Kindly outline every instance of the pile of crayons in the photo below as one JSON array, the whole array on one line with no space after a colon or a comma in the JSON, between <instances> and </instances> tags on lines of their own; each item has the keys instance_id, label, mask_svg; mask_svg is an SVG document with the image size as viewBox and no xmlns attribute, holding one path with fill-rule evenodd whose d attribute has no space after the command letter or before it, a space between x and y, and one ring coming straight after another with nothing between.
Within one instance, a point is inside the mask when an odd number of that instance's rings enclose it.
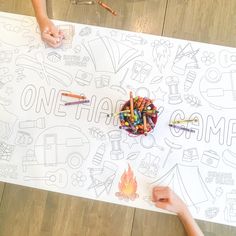
<instances>
[{"instance_id":1,"label":"pile of crayons","mask_svg":"<svg viewBox=\"0 0 236 236\"><path fill-rule=\"evenodd\" d=\"M139 135L143 134L145 135L153 129L154 129L158 117L158 113L157 109L154 105L152 100L148 98L144 97L137 97L133 98L133 95L131 91L130 93L130 100L126 102L122 108L121 112L119 113L120 123L120 129L124 129L130 133L134 134L135 135Z\"/></svg>"}]
</instances>

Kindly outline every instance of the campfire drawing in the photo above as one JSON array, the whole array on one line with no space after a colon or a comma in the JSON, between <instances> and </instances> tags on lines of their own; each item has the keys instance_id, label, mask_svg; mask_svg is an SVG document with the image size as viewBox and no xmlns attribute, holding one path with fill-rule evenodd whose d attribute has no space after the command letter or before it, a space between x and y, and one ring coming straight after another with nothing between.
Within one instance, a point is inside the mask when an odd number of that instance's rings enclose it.
<instances>
[{"instance_id":1,"label":"campfire drawing","mask_svg":"<svg viewBox=\"0 0 236 236\"><path fill-rule=\"evenodd\" d=\"M124 172L121 177L118 187L119 187L119 192L116 193L116 195L119 199L124 200L132 200L132 201L139 197L140 196L136 193L137 189L137 183L136 178L135 178L132 170L131 169L130 165L128 165L128 171L124 171Z\"/></svg>"}]
</instances>

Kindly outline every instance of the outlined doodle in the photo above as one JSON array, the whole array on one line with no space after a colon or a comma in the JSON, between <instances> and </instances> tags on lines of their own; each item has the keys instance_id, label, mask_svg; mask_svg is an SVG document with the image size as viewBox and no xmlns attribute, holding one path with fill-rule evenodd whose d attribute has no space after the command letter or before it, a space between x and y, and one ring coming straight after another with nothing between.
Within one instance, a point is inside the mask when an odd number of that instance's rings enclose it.
<instances>
[{"instance_id":1,"label":"outlined doodle","mask_svg":"<svg viewBox=\"0 0 236 236\"><path fill-rule=\"evenodd\" d=\"M127 95L127 91L122 87L124 87L124 83L126 79L129 69L127 68L122 79L119 83L119 85L112 85L110 88L119 92L123 94L123 95Z\"/></svg>"},{"instance_id":2,"label":"outlined doodle","mask_svg":"<svg viewBox=\"0 0 236 236\"><path fill-rule=\"evenodd\" d=\"M89 132L92 137L97 139L98 140L105 141L106 139L106 135L100 128L96 127L90 127L89 130Z\"/></svg>"},{"instance_id":3,"label":"outlined doodle","mask_svg":"<svg viewBox=\"0 0 236 236\"><path fill-rule=\"evenodd\" d=\"M166 138L164 138L164 140L166 144L169 148L169 150L167 156L166 156L162 166L164 168L170 155L171 155L174 149L181 149L182 147L182 145L177 144L173 142Z\"/></svg>"},{"instance_id":4,"label":"outlined doodle","mask_svg":"<svg viewBox=\"0 0 236 236\"><path fill-rule=\"evenodd\" d=\"M92 163L95 165L100 165L103 159L106 149L106 147L104 143L100 144L102 145L98 145L100 146L97 148L92 160Z\"/></svg>"},{"instance_id":5,"label":"outlined doodle","mask_svg":"<svg viewBox=\"0 0 236 236\"><path fill-rule=\"evenodd\" d=\"M166 78L166 84L168 85L169 89L169 93L168 97L169 99L168 103L172 105L180 104L182 101L181 94L179 92L179 87L178 89L179 84L179 80L178 77L174 76L170 76Z\"/></svg>"},{"instance_id":6,"label":"outlined doodle","mask_svg":"<svg viewBox=\"0 0 236 236\"><path fill-rule=\"evenodd\" d=\"M206 66L210 66L216 62L215 53L211 52L208 52L206 51L202 53L201 60Z\"/></svg>"},{"instance_id":7,"label":"outlined doodle","mask_svg":"<svg viewBox=\"0 0 236 236\"><path fill-rule=\"evenodd\" d=\"M136 179L136 178L129 164L128 166L128 169L127 171L125 170L120 179L120 181L118 185L119 190L120 191L115 194L120 200L124 200L126 201L130 200L134 201L135 199L139 197L139 196L137 193L136 194L138 185Z\"/></svg>"},{"instance_id":8,"label":"outlined doodle","mask_svg":"<svg viewBox=\"0 0 236 236\"><path fill-rule=\"evenodd\" d=\"M44 65L45 61L44 54L41 52L37 52L35 55L36 61L37 59L38 64L40 64L41 69L42 73L40 73L40 74L47 83L49 86L50 84L50 82L48 76L46 72L46 69Z\"/></svg>"},{"instance_id":9,"label":"outlined doodle","mask_svg":"<svg viewBox=\"0 0 236 236\"><path fill-rule=\"evenodd\" d=\"M131 149L134 145L138 144L138 142L134 137L130 137L127 133L126 138L126 139L122 142L128 145L129 149Z\"/></svg>"},{"instance_id":10,"label":"outlined doodle","mask_svg":"<svg viewBox=\"0 0 236 236\"><path fill-rule=\"evenodd\" d=\"M17 174L18 166L16 165L8 164L4 163L0 163L0 177L3 178L17 179L18 177L18 172Z\"/></svg>"},{"instance_id":11,"label":"outlined doodle","mask_svg":"<svg viewBox=\"0 0 236 236\"><path fill-rule=\"evenodd\" d=\"M43 129L47 126L46 125L45 117L40 117L34 120L28 120L20 121L19 124L19 128L22 129L33 129L31 128Z\"/></svg>"},{"instance_id":12,"label":"outlined doodle","mask_svg":"<svg viewBox=\"0 0 236 236\"><path fill-rule=\"evenodd\" d=\"M231 167L236 169L236 153L231 150L227 149L225 149L222 154L222 159L223 161L226 165L231 166Z\"/></svg>"},{"instance_id":13,"label":"outlined doodle","mask_svg":"<svg viewBox=\"0 0 236 236\"><path fill-rule=\"evenodd\" d=\"M216 109L232 109L236 108L236 71L231 71L220 73L219 74L218 69L213 68L209 68L209 69L202 78L199 84L199 90L204 100L209 103L210 106Z\"/></svg>"},{"instance_id":14,"label":"outlined doodle","mask_svg":"<svg viewBox=\"0 0 236 236\"><path fill-rule=\"evenodd\" d=\"M87 27L82 28L79 33L79 35L83 37L86 36L90 35L92 31L91 27L85 26Z\"/></svg>"},{"instance_id":15,"label":"outlined doodle","mask_svg":"<svg viewBox=\"0 0 236 236\"><path fill-rule=\"evenodd\" d=\"M131 72L131 76L130 77L131 79L140 83L144 83L145 81L149 76L152 69L152 66L144 61L136 60L133 65Z\"/></svg>"},{"instance_id":16,"label":"outlined doodle","mask_svg":"<svg viewBox=\"0 0 236 236\"><path fill-rule=\"evenodd\" d=\"M165 98L166 93L167 92L163 91L162 90L159 86L158 89L154 91L152 91L152 93L155 99L158 100L164 101L164 96Z\"/></svg>"},{"instance_id":17,"label":"outlined doodle","mask_svg":"<svg viewBox=\"0 0 236 236\"><path fill-rule=\"evenodd\" d=\"M13 55L19 53L19 50L17 49L13 49L11 50L0 50L0 63L10 63L12 61Z\"/></svg>"},{"instance_id":18,"label":"outlined doodle","mask_svg":"<svg viewBox=\"0 0 236 236\"><path fill-rule=\"evenodd\" d=\"M30 134L30 133L23 131L18 131L16 135L15 142L15 144L21 146L25 146L30 145L33 141L33 139L31 135Z\"/></svg>"},{"instance_id":19,"label":"outlined doodle","mask_svg":"<svg viewBox=\"0 0 236 236\"><path fill-rule=\"evenodd\" d=\"M12 155L13 152L15 148L14 145L9 144L4 142L0 142L0 162L1 160L8 161L11 159Z\"/></svg>"},{"instance_id":20,"label":"outlined doodle","mask_svg":"<svg viewBox=\"0 0 236 236\"><path fill-rule=\"evenodd\" d=\"M0 120L0 130L1 130L0 134L0 138L4 139L8 139L11 135L13 131L14 126L17 120L17 116L12 113L8 112L5 108L5 107L0 104L0 115L1 113Z\"/></svg>"},{"instance_id":21,"label":"outlined doodle","mask_svg":"<svg viewBox=\"0 0 236 236\"><path fill-rule=\"evenodd\" d=\"M184 82L184 92L187 92L191 89L196 78L196 73L197 72L193 71L190 70L187 74L187 75Z\"/></svg>"},{"instance_id":22,"label":"outlined doodle","mask_svg":"<svg viewBox=\"0 0 236 236\"><path fill-rule=\"evenodd\" d=\"M202 155L201 162L206 165L212 167L216 168L218 165L220 160L220 156L213 150L206 150L208 151L204 151Z\"/></svg>"},{"instance_id":23,"label":"outlined doodle","mask_svg":"<svg viewBox=\"0 0 236 236\"><path fill-rule=\"evenodd\" d=\"M68 87L66 86L70 86L73 80L72 76L67 72L59 68L53 66L45 62L44 63L44 67L45 71L44 71L49 79L52 79L56 81L62 85ZM21 54L23 55L19 55L16 59L16 65L23 68L32 70L39 74L41 77L41 75L43 72L42 67L35 58L32 57L25 54Z\"/></svg>"},{"instance_id":24,"label":"outlined doodle","mask_svg":"<svg viewBox=\"0 0 236 236\"><path fill-rule=\"evenodd\" d=\"M172 70L174 73L182 75L185 74L186 70L189 69L197 69L199 68L198 63L196 56L196 55L199 51L199 49L195 50L193 48L190 42L184 46L185 47L179 46L173 63Z\"/></svg>"},{"instance_id":25,"label":"outlined doodle","mask_svg":"<svg viewBox=\"0 0 236 236\"><path fill-rule=\"evenodd\" d=\"M196 107L202 106L200 99L193 95L189 94L185 94L184 96L184 100L191 106Z\"/></svg>"},{"instance_id":26,"label":"outlined doodle","mask_svg":"<svg viewBox=\"0 0 236 236\"><path fill-rule=\"evenodd\" d=\"M75 187L84 187L85 185L85 183L87 179L88 178L84 175L83 174L81 171L76 171L78 172L73 173L71 177L72 181L72 185Z\"/></svg>"},{"instance_id":27,"label":"outlined doodle","mask_svg":"<svg viewBox=\"0 0 236 236\"><path fill-rule=\"evenodd\" d=\"M170 49L173 45L168 41L165 41L161 39L162 40L154 41L152 44L153 49L152 52L152 56L155 63L160 72L161 73L162 73L166 66L168 62L171 55L171 53Z\"/></svg>"},{"instance_id":28,"label":"outlined doodle","mask_svg":"<svg viewBox=\"0 0 236 236\"><path fill-rule=\"evenodd\" d=\"M215 191L215 195L213 203L216 204L214 203L218 200L217 199L221 198L224 192L223 188L221 187L216 187Z\"/></svg>"},{"instance_id":29,"label":"outlined doodle","mask_svg":"<svg viewBox=\"0 0 236 236\"><path fill-rule=\"evenodd\" d=\"M110 143L111 141L112 149L110 153L110 158L114 160L116 160L123 159L124 157L124 152L121 148L122 132L119 130L113 130L108 132L109 139Z\"/></svg>"},{"instance_id":30,"label":"outlined doodle","mask_svg":"<svg viewBox=\"0 0 236 236\"><path fill-rule=\"evenodd\" d=\"M47 58L50 62L57 63L60 61L61 61L62 57L58 52L52 51L47 54Z\"/></svg>"},{"instance_id":31,"label":"outlined doodle","mask_svg":"<svg viewBox=\"0 0 236 236\"><path fill-rule=\"evenodd\" d=\"M139 157L140 151L136 152L132 152L128 154L126 159L129 160L135 160Z\"/></svg>"},{"instance_id":32,"label":"outlined doodle","mask_svg":"<svg viewBox=\"0 0 236 236\"><path fill-rule=\"evenodd\" d=\"M26 171L28 167L40 165L49 166L57 166L65 163L72 169L76 169L81 167L83 163L87 158L90 152L90 144L89 140L85 134L78 127L71 125L66 126L60 125L62 126L56 126L50 127L40 133L35 139L34 150L29 150L23 158L22 164L23 166L23 171Z\"/></svg>"},{"instance_id":33,"label":"outlined doodle","mask_svg":"<svg viewBox=\"0 0 236 236\"><path fill-rule=\"evenodd\" d=\"M140 142L141 146L145 148L146 149L150 149L155 147L162 151L164 151L164 147L161 146L157 144L155 138L153 134L150 133L146 136L141 136L140 138Z\"/></svg>"},{"instance_id":34,"label":"outlined doodle","mask_svg":"<svg viewBox=\"0 0 236 236\"><path fill-rule=\"evenodd\" d=\"M88 62L90 59L89 57L85 56L83 57L75 55L63 55L63 59L65 66L75 66L86 67Z\"/></svg>"},{"instance_id":35,"label":"outlined doodle","mask_svg":"<svg viewBox=\"0 0 236 236\"><path fill-rule=\"evenodd\" d=\"M219 57L220 65L223 67L228 67L235 66L236 64L236 52L231 52L227 50L223 50L219 53Z\"/></svg>"},{"instance_id":36,"label":"outlined doodle","mask_svg":"<svg viewBox=\"0 0 236 236\"><path fill-rule=\"evenodd\" d=\"M158 76L158 75L154 77L153 77L150 83L151 85L155 85L156 84L161 83L161 82L163 78L163 76Z\"/></svg>"},{"instance_id":37,"label":"outlined doodle","mask_svg":"<svg viewBox=\"0 0 236 236\"><path fill-rule=\"evenodd\" d=\"M129 85L128 84L127 88L133 91L135 91L135 96L146 97L150 98L151 93L149 89L145 87L138 87L137 89Z\"/></svg>"},{"instance_id":38,"label":"outlined doodle","mask_svg":"<svg viewBox=\"0 0 236 236\"><path fill-rule=\"evenodd\" d=\"M41 182L44 181L46 185L60 188L64 188L67 186L68 182L68 174L66 170L64 169L58 169L54 171L49 171L44 174L46 175L40 176L24 176L24 181L32 181L37 182L37 181Z\"/></svg>"},{"instance_id":39,"label":"outlined doodle","mask_svg":"<svg viewBox=\"0 0 236 236\"><path fill-rule=\"evenodd\" d=\"M9 71L8 67L0 67L0 89L5 85L10 82L12 81L13 77L14 76L10 74Z\"/></svg>"},{"instance_id":40,"label":"outlined doodle","mask_svg":"<svg viewBox=\"0 0 236 236\"><path fill-rule=\"evenodd\" d=\"M230 185L234 185L234 181L235 182L232 176L232 173L218 172L214 171L210 171L207 173L207 177L205 178L205 182L207 183L211 183L215 182L215 184Z\"/></svg>"},{"instance_id":41,"label":"outlined doodle","mask_svg":"<svg viewBox=\"0 0 236 236\"><path fill-rule=\"evenodd\" d=\"M147 153L143 159L142 159L138 168L138 170L139 172L147 177L151 178L155 178L157 176L159 168L160 157L151 153Z\"/></svg>"},{"instance_id":42,"label":"outlined doodle","mask_svg":"<svg viewBox=\"0 0 236 236\"><path fill-rule=\"evenodd\" d=\"M99 72L111 72L116 73L131 61L138 57L142 55L138 50L125 44L108 37L104 36L106 37L99 37L95 39L88 41L87 42L83 41L83 45L87 51L94 65L96 71ZM101 62L101 52L103 56L103 60Z\"/></svg>"},{"instance_id":43,"label":"outlined doodle","mask_svg":"<svg viewBox=\"0 0 236 236\"><path fill-rule=\"evenodd\" d=\"M36 40L36 39L32 32L30 28L24 27L21 26L20 22L15 21L11 22L10 23L10 19L6 20L8 21L6 22L1 21L2 16L0 19L0 29L1 33L0 38L0 42L2 42L7 45L15 47L28 46L31 42ZM18 38L17 39L17 40L14 39Z\"/></svg>"},{"instance_id":44,"label":"outlined doodle","mask_svg":"<svg viewBox=\"0 0 236 236\"><path fill-rule=\"evenodd\" d=\"M90 85L91 82L93 78L93 74L80 70L78 70L75 76L75 80L78 84L82 86L86 86Z\"/></svg>"},{"instance_id":45,"label":"outlined doodle","mask_svg":"<svg viewBox=\"0 0 236 236\"><path fill-rule=\"evenodd\" d=\"M199 158L197 148L191 148L183 150L183 152L182 161L187 162L191 162L195 160L198 160Z\"/></svg>"},{"instance_id":46,"label":"outlined doodle","mask_svg":"<svg viewBox=\"0 0 236 236\"><path fill-rule=\"evenodd\" d=\"M168 171L156 181L152 182L153 185L159 185L168 186L180 196L188 206L194 206L196 210L198 209L197 205L214 199L214 197L204 182L198 167L196 166L188 166L177 164L176 164ZM188 181L189 176L191 176L192 181Z\"/></svg>"},{"instance_id":47,"label":"outlined doodle","mask_svg":"<svg viewBox=\"0 0 236 236\"><path fill-rule=\"evenodd\" d=\"M231 190L233 191L227 193L226 196L226 204L224 210L224 217L227 222L236 222L236 214L235 210L236 206L236 189Z\"/></svg>"},{"instance_id":48,"label":"outlined doodle","mask_svg":"<svg viewBox=\"0 0 236 236\"><path fill-rule=\"evenodd\" d=\"M122 34L122 36L121 40L127 42L128 42L132 45L143 45L147 43L147 42L144 38L139 35L133 34Z\"/></svg>"},{"instance_id":49,"label":"outlined doodle","mask_svg":"<svg viewBox=\"0 0 236 236\"><path fill-rule=\"evenodd\" d=\"M24 72L24 68L17 68L16 70L15 68L16 77L16 81L19 82L21 81L26 77L23 72Z\"/></svg>"},{"instance_id":50,"label":"outlined doodle","mask_svg":"<svg viewBox=\"0 0 236 236\"><path fill-rule=\"evenodd\" d=\"M98 77L95 78L95 82L96 88L101 88L108 87L110 82L110 76L106 75L100 75L102 76Z\"/></svg>"},{"instance_id":51,"label":"outlined doodle","mask_svg":"<svg viewBox=\"0 0 236 236\"><path fill-rule=\"evenodd\" d=\"M90 186L89 185L88 190L93 189L96 196L97 197L101 196L102 193L105 192L108 194L110 193L113 183L114 179L115 179L118 166L111 162L107 161L106 161L103 163L103 167L99 168L89 168L90 176L92 182Z\"/></svg>"},{"instance_id":52,"label":"outlined doodle","mask_svg":"<svg viewBox=\"0 0 236 236\"><path fill-rule=\"evenodd\" d=\"M22 168L23 172L26 172L27 171L27 167L35 165L40 165L40 164L37 159L35 154L34 150L30 149L28 149L25 154L22 158Z\"/></svg>"},{"instance_id":53,"label":"outlined doodle","mask_svg":"<svg viewBox=\"0 0 236 236\"><path fill-rule=\"evenodd\" d=\"M211 219L215 217L216 217L219 212L219 208L217 207L210 207L205 210L205 214L206 218Z\"/></svg>"}]
</instances>

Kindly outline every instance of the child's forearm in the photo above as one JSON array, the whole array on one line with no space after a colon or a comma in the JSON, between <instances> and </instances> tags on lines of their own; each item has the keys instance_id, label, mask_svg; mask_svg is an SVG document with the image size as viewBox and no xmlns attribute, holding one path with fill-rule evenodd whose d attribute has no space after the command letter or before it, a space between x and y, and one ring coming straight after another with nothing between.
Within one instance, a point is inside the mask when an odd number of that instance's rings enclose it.
<instances>
[{"instance_id":1,"label":"child's forearm","mask_svg":"<svg viewBox=\"0 0 236 236\"><path fill-rule=\"evenodd\" d=\"M46 0L32 0L32 4L35 12L35 15L38 21L43 18L47 17L46 2Z\"/></svg>"},{"instance_id":2,"label":"child's forearm","mask_svg":"<svg viewBox=\"0 0 236 236\"><path fill-rule=\"evenodd\" d=\"M179 214L178 215L181 221L184 226L186 232L188 236L204 236L201 230L196 222L193 218L187 208L185 211L184 211Z\"/></svg>"}]
</instances>

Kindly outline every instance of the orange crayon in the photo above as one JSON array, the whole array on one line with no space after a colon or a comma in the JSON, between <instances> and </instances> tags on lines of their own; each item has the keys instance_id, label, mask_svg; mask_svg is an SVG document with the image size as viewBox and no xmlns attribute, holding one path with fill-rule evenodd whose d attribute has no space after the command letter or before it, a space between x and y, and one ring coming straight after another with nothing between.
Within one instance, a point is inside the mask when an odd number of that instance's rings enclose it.
<instances>
[{"instance_id":1,"label":"orange crayon","mask_svg":"<svg viewBox=\"0 0 236 236\"><path fill-rule=\"evenodd\" d=\"M131 117L130 118L131 122L134 122L134 106L133 95L131 91L130 92L130 109Z\"/></svg>"},{"instance_id":2,"label":"orange crayon","mask_svg":"<svg viewBox=\"0 0 236 236\"><path fill-rule=\"evenodd\" d=\"M65 96L70 97L81 99L86 99L86 97L82 95L78 95L69 93L62 93L61 95Z\"/></svg>"}]
</instances>

